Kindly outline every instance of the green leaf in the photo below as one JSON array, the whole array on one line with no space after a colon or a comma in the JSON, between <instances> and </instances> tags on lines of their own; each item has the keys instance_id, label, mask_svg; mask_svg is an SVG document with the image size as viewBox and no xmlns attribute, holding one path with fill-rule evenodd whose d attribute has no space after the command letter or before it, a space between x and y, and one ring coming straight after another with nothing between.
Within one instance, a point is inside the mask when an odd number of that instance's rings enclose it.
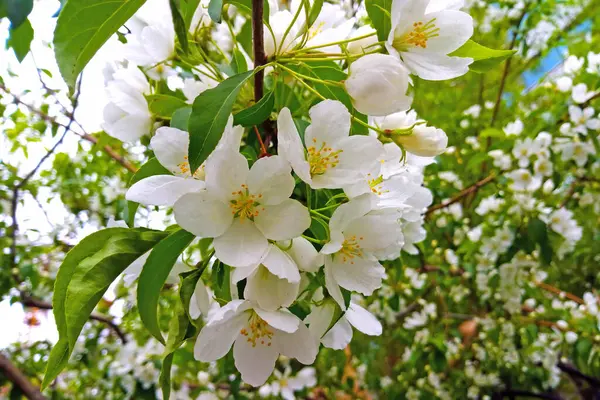
<instances>
[{"instance_id":1,"label":"green leaf","mask_svg":"<svg viewBox=\"0 0 600 400\"><path fill-rule=\"evenodd\" d=\"M22 62L30 50L30 46L34 36L34 32L30 22L27 20L15 29L11 28L9 31L10 35L6 43L8 48L12 48L19 62Z\"/></svg>"},{"instance_id":2,"label":"green leaf","mask_svg":"<svg viewBox=\"0 0 600 400\"><path fill-rule=\"evenodd\" d=\"M189 49L188 39L187 34L187 28L186 23L182 14L181 9L180 0L169 0L174 29L180 44L184 53L188 53Z\"/></svg>"},{"instance_id":3,"label":"green leaf","mask_svg":"<svg viewBox=\"0 0 600 400\"><path fill-rule=\"evenodd\" d=\"M163 399L170 399L171 381L171 372L174 355L174 352L169 352L164 358L162 363L161 370L159 377L159 384L161 388Z\"/></svg>"},{"instance_id":4,"label":"green leaf","mask_svg":"<svg viewBox=\"0 0 600 400\"><path fill-rule=\"evenodd\" d=\"M235 74L246 72L248 70L248 66L246 60L246 59L242 53L236 48L233 51L232 60L230 65Z\"/></svg>"},{"instance_id":5,"label":"green leaf","mask_svg":"<svg viewBox=\"0 0 600 400\"><path fill-rule=\"evenodd\" d=\"M54 36L55 53L59 69L66 83L73 88L80 72L103 44L144 4L145 0L69 0L62 9L58 18Z\"/></svg>"},{"instance_id":6,"label":"green leaf","mask_svg":"<svg viewBox=\"0 0 600 400\"><path fill-rule=\"evenodd\" d=\"M391 29L391 19L390 15L391 11L392 0L366 0L365 5L367 13L371 21L372 26L376 29L378 38L381 42L387 40Z\"/></svg>"},{"instance_id":7,"label":"green leaf","mask_svg":"<svg viewBox=\"0 0 600 400\"><path fill-rule=\"evenodd\" d=\"M259 102L246 109L243 110L234 115L234 124L247 127L257 125L269 118L274 106L274 92L269 92L259 100Z\"/></svg>"},{"instance_id":8,"label":"green leaf","mask_svg":"<svg viewBox=\"0 0 600 400\"><path fill-rule=\"evenodd\" d=\"M59 269L55 282L53 300L53 311L60 339L51 351L42 385L45 387L56 378L67 363L69 357L74 348L80 332L95 307L113 281L135 260L150 249L160 240L165 237L167 233L141 228L132 229L124 228L109 228L91 234L70 250Z\"/></svg>"},{"instance_id":9,"label":"green leaf","mask_svg":"<svg viewBox=\"0 0 600 400\"><path fill-rule=\"evenodd\" d=\"M244 24L236 37L236 41L240 44L247 54L252 54L253 49L252 48L252 26L250 18Z\"/></svg>"},{"instance_id":10,"label":"green leaf","mask_svg":"<svg viewBox=\"0 0 600 400\"><path fill-rule=\"evenodd\" d=\"M550 264L551 260L552 260L553 252L549 239L547 226L544 222L537 218L534 218L529 221L527 229L528 234L532 240L540 246L540 257L543 264L546 265Z\"/></svg>"},{"instance_id":11,"label":"green leaf","mask_svg":"<svg viewBox=\"0 0 600 400\"><path fill-rule=\"evenodd\" d=\"M141 271L137 291L137 303L140 317L144 325L153 336L164 344L164 340L158 322L158 302L161 290L165 283L170 272L178 258L183 251L191 242L196 236L180 228L155 245Z\"/></svg>"},{"instance_id":12,"label":"green leaf","mask_svg":"<svg viewBox=\"0 0 600 400\"><path fill-rule=\"evenodd\" d=\"M215 148L223 132L237 96L240 90L246 81L253 73L253 71L249 71L242 74L235 75L227 79L214 88L204 91L195 99L189 121L190 144L189 145L189 158L191 170L196 170Z\"/></svg>"},{"instance_id":13,"label":"green leaf","mask_svg":"<svg viewBox=\"0 0 600 400\"><path fill-rule=\"evenodd\" d=\"M341 292L343 297L346 308L348 308L350 304L352 292L341 287L340 288Z\"/></svg>"},{"instance_id":14,"label":"green leaf","mask_svg":"<svg viewBox=\"0 0 600 400\"><path fill-rule=\"evenodd\" d=\"M252 11L252 0L225 0L225 3L235 5L238 9L243 10L250 15ZM263 0L263 21L265 24L269 24L270 9L268 0Z\"/></svg>"},{"instance_id":15,"label":"green leaf","mask_svg":"<svg viewBox=\"0 0 600 400\"><path fill-rule=\"evenodd\" d=\"M213 21L217 23L221 23L221 17L223 6L223 0L210 0L208 8L208 13L210 17Z\"/></svg>"},{"instance_id":16,"label":"green leaf","mask_svg":"<svg viewBox=\"0 0 600 400\"><path fill-rule=\"evenodd\" d=\"M179 293L180 299L186 314L190 322L193 323L193 318L190 316L189 311L190 300L192 295L194 292L197 283L205 269L208 263L203 263L202 268L195 269L191 271L184 272L179 275L181 280Z\"/></svg>"},{"instance_id":17,"label":"green leaf","mask_svg":"<svg viewBox=\"0 0 600 400\"><path fill-rule=\"evenodd\" d=\"M28 16L31 12L33 7L33 0L2 0L2 4L4 9L5 14L11 22L11 29L16 29L20 27L26 21Z\"/></svg>"},{"instance_id":18,"label":"green leaf","mask_svg":"<svg viewBox=\"0 0 600 400\"><path fill-rule=\"evenodd\" d=\"M190 28L193 17L200 3L200 0L181 0L184 2L185 6L180 7L183 11L185 8L184 16L185 24L187 29L189 29Z\"/></svg>"},{"instance_id":19,"label":"green leaf","mask_svg":"<svg viewBox=\"0 0 600 400\"><path fill-rule=\"evenodd\" d=\"M185 107L187 107L187 103L183 100L179 98L173 96L162 94L155 94L146 96L148 103L149 109L151 113L165 119L170 119L173 113L179 109Z\"/></svg>"},{"instance_id":20,"label":"green leaf","mask_svg":"<svg viewBox=\"0 0 600 400\"><path fill-rule=\"evenodd\" d=\"M314 23L317 19L321 11L323 6L324 0L314 0L312 7L311 7L308 19L308 23L307 25L309 29Z\"/></svg>"},{"instance_id":21,"label":"green leaf","mask_svg":"<svg viewBox=\"0 0 600 400\"><path fill-rule=\"evenodd\" d=\"M187 132L189 118L192 111L192 106L187 106L181 108L174 111L171 117L170 126Z\"/></svg>"},{"instance_id":22,"label":"green leaf","mask_svg":"<svg viewBox=\"0 0 600 400\"><path fill-rule=\"evenodd\" d=\"M471 40L469 40L462 46L451 54L449 56L464 57L468 57L473 58L474 62L469 67L470 70L478 73L485 73L516 53L516 50L496 50L481 45Z\"/></svg>"},{"instance_id":23,"label":"green leaf","mask_svg":"<svg viewBox=\"0 0 600 400\"><path fill-rule=\"evenodd\" d=\"M156 175L171 175L172 173L160 164L160 162L155 158L151 158L144 164L143 164L133 176L129 182L129 186L131 186L137 182L145 178ZM126 221L129 227L133 227L135 215L139 205L138 203L132 201L128 201L127 210L127 216Z\"/></svg>"}]
</instances>

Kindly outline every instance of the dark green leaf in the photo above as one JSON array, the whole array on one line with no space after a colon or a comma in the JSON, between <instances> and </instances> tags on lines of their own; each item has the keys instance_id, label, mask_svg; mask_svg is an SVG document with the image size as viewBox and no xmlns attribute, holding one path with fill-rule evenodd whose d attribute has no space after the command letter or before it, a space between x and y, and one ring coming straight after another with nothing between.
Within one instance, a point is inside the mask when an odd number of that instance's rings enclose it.
<instances>
[{"instance_id":1,"label":"dark green leaf","mask_svg":"<svg viewBox=\"0 0 600 400\"><path fill-rule=\"evenodd\" d=\"M172 173L162 166L156 158L151 158L144 164L143 164L133 176L129 182L129 186L131 186L137 182L145 178L156 175L171 175ZM139 205L137 202L128 201L127 210L127 221L128 226L133 227L135 215Z\"/></svg>"},{"instance_id":2,"label":"dark green leaf","mask_svg":"<svg viewBox=\"0 0 600 400\"><path fill-rule=\"evenodd\" d=\"M540 257L543 264L546 265L550 264L553 255L553 251L549 239L548 234L548 230L546 224L538 218L532 218L529 223L527 230L528 234L532 240L539 245L540 249Z\"/></svg>"},{"instance_id":3,"label":"dark green leaf","mask_svg":"<svg viewBox=\"0 0 600 400\"><path fill-rule=\"evenodd\" d=\"M196 170L215 148L219 140L222 135L235 101L240 90L247 80L253 74L253 70L233 76L220 83L217 87L204 91L195 99L189 121L190 144L189 145L189 158L191 170Z\"/></svg>"},{"instance_id":4,"label":"dark green leaf","mask_svg":"<svg viewBox=\"0 0 600 400\"><path fill-rule=\"evenodd\" d=\"M185 7L182 5L181 9L184 10L185 8L184 16L185 24L188 30L191 26L191 23L195 12L200 4L200 0L182 0L185 5Z\"/></svg>"},{"instance_id":5,"label":"dark green leaf","mask_svg":"<svg viewBox=\"0 0 600 400\"><path fill-rule=\"evenodd\" d=\"M171 383L171 370L174 356L174 352L169 352L164 358L163 360L159 377L159 384L161 388L163 399L170 399Z\"/></svg>"},{"instance_id":6,"label":"dark green leaf","mask_svg":"<svg viewBox=\"0 0 600 400\"><path fill-rule=\"evenodd\" d=\"M34 36L34 32L30 22L27 20L16 29L10 28L10 35L7 41L7 48L12 48L19 62L22 62L30 50L30 46Z\"/></svg>"},{"instance_id":7,"label":"dark green leaf","mask_svg":"<svg viewBox=\"0 0 600 400\"><path fill-rule=\"evenodd\" d=\"M310 28L317 19L320 13L323 6L324 1L322 0L314 0L314 1L310 10L309 16L308 19L308 27Z\"/></svg>"},{"instance_id":8,"label":"dark green leaf","mask_svg":"<svg viewBox=\"0 0 600 400\"><path fill-rule=\"evenodd\" d=\"M461 47L449 55L459 57L468 57L473 58L474 62L469 67L470 70L478 73L484 73L495 67L503 61L515 54L517 50L496 50L481 45L471 40L469 40Z\"/></svg>"},{"instance_id":9,"label":"dark green leaf","mask_svg":"<svg viewBox=\"0 0 600 400\"><path fill-rule=\"evenodd\" d=\"M210 0L208 8L208 12L210 17L213 21L217 23L221 23L221 17L223 6L223 0Z\"/></svg>"},{"instance_id":10,"label":"dark green leaf","mask_svg":"<svg viewBox=\"0 0 600 400\"><path fill-rule=\"evenodd\" d=\"M269 118L274 106L274 96L273 92L268 92L259 102L246 109L243 110L234 115L234 124L238 125L242 125L246 127L258 125Z\"/></svg>"},{"instance_id":11,"label":"dark green leaf","mask_svg":"<svg viewBox=\"0 0 600 400\"><path fill-rule=\"evenodd\" d=\"M67 254L58 272L55 283L53 301L53 310L60 339L53 348L50 355L42 386L46 386L55 379L66 364L83 326L87 321L91 313L110 285L131 263L154 246L157 242L165 237L167 233L141 228L134 229L122 228L108 228L87 236Z\"/></svg>"},{"instance_id":12,"label":"dark green leaf","mask_svg":"<svg viewBox=\"0 0 600 400\"><path fill-rule=\"evenodd\" d=\"M192 106L187 106L181 108L174 111L171 117L170 126L187 132L188 126L189 118L192 111Z\"/></svg>"},{"instance_id":13,"label":"dark green leaf","mask_svg":"<svg viewBox=\"0 0 600 400\"><path fill-rule=\"evenodd\" d=\"M341 287L340 288L341 292L343 297L346 308L348 308L350 304L352 292Z\"/></svg>"},{"instance_id":14,"label":"dark green leaf","mask_svg":"<svg viewBox=\"0 0 600 400\"><path fill-rule=\"evenodd\" d=\"M155 338L164 343L164 340L158 322L158 302L161 290L165 283L170 272L178 258L186 247L191 243L195 236L189 232L179 229L162 240L154 247L142 269L139 279L137 291L137 303L140 317L144 325Z\"/></svg>"},{"instance_id":15,"label":"dark green leaf","mask_svg":"<svg viewBox=\"0 0 600 400\"><path fill-rule=\"evenodd\" d=\"M11 29L17 29L26 21L28 16L31 12L33 7L33 0L3 0L2 2L4 6L4 12L11 22Z\"/></svg>"},{"instance_id":16,"label":"dark green leaf","mask_svg":"<svg viewBox=\"0 0 600 400\"><path fill-rule=\"evenodd\" d=\"M235 5L239 9L244 11L250 15L252 11L252 0L225 0L225 3ZM268 0L263 0L263 20L265 24L269 24L270 9Z\"/></svg>"},{"instance_id":17,"label":"dark green leaf","mask_svg":"<svg viewBox=\"0 0 600 400\"><path fill-rule=\"evenodd\" d=\"M180 299L184 310L190 322L193 323L193 318L190 316L189 311L190 300L198 281L206 268L207 264L208 263L204 263L202 268L192 270L180 274L180 279L181 281L179 293Z\"/></svg>"},{"instance_id":18,"label":"dark green leaf","mask_svg":"<svg viewBox=\"0 0 600 400\"><path fill-rule=\"evenodd\" d=\"M392 0L366 0L365 3L366 10L373 26L376 29L378 38L381 42L387 40L391 29L391 19L390 15L391 11Z\"/></svg>"},{"instance_id":19,"label":"dark green leaf","mask_svg":"<svg viewBox=\"0 0 600 400\"><path fill-rule=\"evenodd\" d=\"M54 44L56 57L59 69L66 83L72 88L74 87L77 77L89 61L103 44L142 6L146 0L69 0L64 6L58 18L54 36Z\"/></svg>"},{"instance_id":20,"label":"dark green leaf","mask_svg":"<svg viewBox=\"0 0 600 400\"><path fill-rule=\"evenodd\" d=\"M187 28L186 23L183 17L181 7L180 0L169 0L173 23L176 34L180 44L184 53L188 53L189 49L187 34Z\"/></svg>"},{"instance_id":21,"label":"dark green leaf","mask_svg":"<svg viewBox=\"0 0 600 400\"><path fill-rule=\"evenodd\" d=\"M163 94L147 95L146 97L148 101L149 109L153 114L165 119L170 119L173 113L179 109L187 106L184 100L178 98L173 96Z\"/></svg>"},{"instance_id":22,"label":"dark green leaf","mask_svg":"<svg viewBox=\"0 0 600 400\"><path fill-rule=\"evenodd\" d=\"M244 24L236 37L236 41L240 44L247 54L252 54L252 26L251 21L249 18Z\"/></svg>"}]
</instances>

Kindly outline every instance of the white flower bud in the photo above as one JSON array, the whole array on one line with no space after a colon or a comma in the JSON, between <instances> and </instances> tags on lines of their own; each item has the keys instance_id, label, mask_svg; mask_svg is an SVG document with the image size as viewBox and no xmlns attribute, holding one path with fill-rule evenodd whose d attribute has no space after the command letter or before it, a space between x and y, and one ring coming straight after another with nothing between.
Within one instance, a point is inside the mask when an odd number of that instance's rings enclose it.
<instances>
[{"instance_id":1,"label":"white flower bud","mask_svg":"<svg viewBox=\"0 0 600 400\"><path fill-rule=\"evenodd\" d=\"M359 112L373 116L382 116L401 111L408 110L413 99L406 95L409 82L408 70L403 66L399 60L392 56L380 54L368 54L351 64L348 78L345 82L345 87L352 100L354 106Z\"/></svg>"},{"instance_id":2,"label":"white flower bud","mask_svg":"<svg viewBox=\"0 0 600 400\"><path fill-rule=\"evenodd\" d=\"M557 326L562 329L566 329L568 326L567 322L563 320L558 320L556 323Z\"/></svg>"},{"instance_id":3,"label":"white flower bud","mask_svg":"<svg viewBox=\"0 0 600 400\"><path fill-rule=\"evenodd\" d=\"M549 194L554 190L555 186L553 181L551 180L553 179L547 179L544 183L542 189L542 190L544 194Z\"/></svg>"},{"instance_id":4,"label":"white flower bud","mask_svg":"<svg viewBox=\"0 0 600 400\"><path fill-rule=\"evenodd\" d=\"M565 339L567 343L571 344L575 343L578 338L578 335L574 332L570 331L565 334Z\"/></svg>"},{"instance_id":5,"label":"white flower bud","mask_svg":"<svg viewBox=\"0 0 600 400\"><path fill-rule=\"evenodd\" d=\"M350 42L347 46L347 49L350 54L361 54L370 50L370 46L376 44L378 40L376 35L376 31L369 25L364 25L351 34L350 38L354 38L368 35L372 33L372 36L367 37Z\"/></svg>"},{"instance_id":6,"label":"white flower bud","mask_svg":"<svg viewBox=\"0 0 600 400\"><path fill-rule=\"evenodd\" d=\"M427 157L433 157L443 153L446 149L448 142L447 136L443 130L438 128L422 125L418 125L414 127L412 134L408 135L398 135L393 138L395 142L404 147L409 152L418 156Z\"/></svg>"}]
</instances>

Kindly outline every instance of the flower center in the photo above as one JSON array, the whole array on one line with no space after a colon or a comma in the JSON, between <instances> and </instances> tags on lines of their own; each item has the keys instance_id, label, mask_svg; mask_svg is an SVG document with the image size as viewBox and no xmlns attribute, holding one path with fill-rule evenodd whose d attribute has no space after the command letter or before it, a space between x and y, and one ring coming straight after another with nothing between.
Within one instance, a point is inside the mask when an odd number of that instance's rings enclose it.
<instances>
[{"instance_id":1,"label":"flower center","mask_svg":"<svg viewBox=\"0 0 600 400\"><path fill-rule=\"evenodd\" d=\"M370 179L369 180L368 182L371 189L372 193L374 193L381 196L384 192L385 193L389 191L384 191L382 190L383 176L381 175L376 178ZM370 177L370 174L368 174L369 176Z\"/></svg>"},{"instance_id":2,"label":"flower center","mask_svg":"<svg viewBox=\"0 0 600 400\"><path fill-rule=\"evenodd\" d=\"M272 343L271 341L274 333L269 324L262 319L254 312L252 312L249 321L247 328L242 328L239 333L246 337L247 341L251 343L253 347L256 347L257 343L271 347Z\"/></svg>"},{"instance_id":3,"label":"flower center","mask_svg":"<svg viewBox=\"0 0 600 400\"><path fill-rule=\"evenodd\" d=\"M189 176L193 176L196 179L204 180L204 170L203 172L204 167L202 166L195 171L193 175L191 174L190 173L190 165L188 160L188 156L184 156L184 161L178 164L177 166L179 169L179 173L185 175ZM173 173L177 173L177 171L173 171Z\"/></svg>"},{"instance_id":4,"label":"flower center","mask_svg":"<svg viewBox=\"0 0 600 400\"><path fill-rule=\"evenodd\" d=\"M324 174L328 169L336 167L339 163L339 155L343 150L337 150L335 151L324 142L321 145L318 149L314 144L318 141L313 137L313 145L307 148L308 156L308 162L310 166L310 172L311 176Z\"/></svg>"},{"instance_id":5,"label":"flower center","mask_svg":"<svg viewBox=\"0 0 600 400\"><path fill-rule=\"evenodd\" d=\"M407 51L410 46L416 47L427 48L427 41L432 38L439 36L440 29L435 26L435 18L426 23L420 22L415 22L412 29L407 33L394 39L393 46L399 51Z\"/></svg>"},{"instance_id":6,"label":"flower center","mask_svg":"<svg viewBox=\"0 0 600 400\"><path fill-rule=\"evenodd\" d=\"M253 218L259 215L259 211L264 210L264 208L260 208L260 203L257 201L262 198L262 194L257 195L250 194L247 185L243 184L242 183L240 191L230 193L234 196L230 203L231 212L234 216L240 218L240 221L247 219L253 220Z\"/></svg>"},{"instance_id":7,"label":"flower center","mask_svg":"<svg viewBox=\"0 0 600 400\"><path fill-rule=\"evenodd\" d=\"M363 253L355 235L351 237L345 239L339 252L342 256L343 261L347 262L349 259L351 264L355 264L352 260L356 257L362 258ZM360 237L359 240L363 240L363 237Z\"/></svg>"}]
</instances>

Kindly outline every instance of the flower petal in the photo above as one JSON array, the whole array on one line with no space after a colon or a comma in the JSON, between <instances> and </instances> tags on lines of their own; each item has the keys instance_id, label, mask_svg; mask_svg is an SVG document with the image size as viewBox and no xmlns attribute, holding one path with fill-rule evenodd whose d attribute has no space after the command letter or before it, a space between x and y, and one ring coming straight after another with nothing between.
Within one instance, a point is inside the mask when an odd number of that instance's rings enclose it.
<instances>
[{"instance_id":1,"label":"flower petal","mask_svg":"<svg viewBox=\"0 0 600 400\"><path fill-rule=\"evenodd\" d=\"M350 342L353 335L352 328L345 316L343 316L323 337L321 341L325 347L331 348L337 350L341 350L345 348Z\"/></svg>"},{"instance_id":2,"label":"flower petal","mask_svg":"<svg viewBox=\"0 0 600 400\"><path fill-rule=\"evenodd\" d=\"M213 244L217 258L226 264L236 267L243 267L258 263L268 249L268 242L265 237L252 221L247 220L242 221L238 218L236 218L226 232L220 236L215 238Z\"/></svg>"},{"instance_id":3,"label":"flower petal","mask_svg":"<svg viewBox=\"0 0 600 400\"><path fill-rule=\"evenodd\" d=\"M176 201L173 207L175 220L184 229L200 237L216 237L221 235L228 230L232 223L233 217L231 211L227 205L220 201L213 198L205 191L196 193L189 193L184 195Z\"/></svg>"},{"instance_id":4,"label":"flower petal","mask_svg":"<svg viewBox=\"0 0 600 400\"><path fill-rule=\"evenodd\" d=\"M259 266L251 276L249 277L244 290L244 297L249 300L254 301L263 309L269 311L274 311L282 307L287 307L291 305L297 297L299 290L299 282L295 283L291 283L285 279L281 279L270 272L263 266ZM248 268L235 268L238 270Z\"/></svg>"},{"instance_id":5,"label":"flower petal","mask_svg":"<svg viewBox=\"0 0 600 400\"><path fill-rule=\"evenodd\" d=\"M191 176L187 159L189 143L189 133L176 128L166 127L159 127L156 131L151 140L151 146L158 161L163 166L175 175ZM187 165L188 171L183 171Z\"/></svg>"},{"instance_id":6,"label":"flower petal","mask_svg":"<svg viewBox=\"0 0 600 400\"><path fill-rule=\"evenodd\" d=\"M333 257L328 255L325 259L324 273L325 277L325 285L327 290L332 297L338 304L343 311L346 307L342 293L333 273L333 269L336 267L333 264Z\"/></svg>"},{"instance_id":7,"label":"flower petal","mask_svg":"<svg viewBox=\"0 0 600 400\"><path fill-rule=\"evenodd\" d=\"M210 305L210 301L209 294L206 287L201 279L199 279L196 286L194 291L190 299L190 306L189 313L191 317L195 319L201 315L207 316L209 309Z\"/></svg>"},{"instance_id":8,"label":"flower petal","mask_svg":"<svg viewBox=\"0 0 600 400\"><path fill-rule=\"evenodd\" d=\"M318 339L314 337L304 323L300 323L297 330L293 333L287 333L278 331L275 336L279 350L285 356L296 359L303 364L308 365L313 363L318 353L319 345Z\"/></svg>"},{"instance_id":9,"label":"flower petal","mask_svg":"<svg viewBox=\"0 0 600 400\"><path fill-rule=\"evenodd\" d=\"M216 323L204 326L197 338L194 348L194 357L198 360L204 362L209 362L214 361L225 356L238 336L240 336L240 331L247 323L248 316L243 313L239 313L228 319L224 319Z\"/></svg>"},{"instance_id":10,"label":"flower petal","mask_svg":"<svg viewBox=\"0 0 600 400\"><path fill-rule=\"evenodd\" d=\"M276 310L278 311L270 311L264 310L260 308L255 307L254 310L258 315L261 318L274 328L289 333L295 332L298 328L301 323L300 319L286 309Z\"/></svg>"},{"instance_id":11,"label":"flower petal","mask_svg":"<svg viewBox=\"0 0 600 400\"><path fill-rule=\"evenodd\" d=\"M292 239L292 244L290 249L286 251L296 264L299 270L307 272L317 272L319 268L324 264L324 259L322 254L318 253L314 246L307 239L300 237Z\"/></svg>"},{"instance_id":12,"label":"flower petal","mask_svg":"<svg viewBox=\"0 0 600 400\"><path fill-rule=\"evenodd\" d=\"M429 20L435 19L435 28L439 29L437 36L430 38L427 42L427 50L432 52L448 54L462 46L473 34L473 20L471 16L465 12L454 10L444 10L430 13L425 16Z\"/></svg>"},{"instance_id":13,"label":"flower petal","mask_svg":"<svg viewBox=\"0 0 600 400\"><path fill-rule=\"evenodd\" d=\"M212 195L221 199L226 202L232 199L232 193L237 192L242 189L242 185L245 185L249 171L248 162L244 156L238 152L225 149L215 151L210 155L205 164L206 185L208 190Z\"/></svg>"},{"instance_id":14,"label":"flower petal","mask_svg":"<svg viewBox=\"0 0 600 400\"><path fill-rule=\"evenodd\" d=\"M288 240L300 236L305 230L309 228L311 221L310 215L306 207L296 200L288 199L276 205L265 206L255 218L256 225L264 235L267 238L271 240Z\"/></svg>"},{"instance_id":15,"label":"flower petal","mask_svg":"<svg viewBox=\"0 0 600 400\"><path fill-rule=\"evenodd\" d=\"M258 342L254 345L244 337L240 336L235 342L233 348L233 354L236 368L241 373L241 377L243 381L253 386L259 386L265 383L272 373L279 354L275 346L270 346L264 345Z\"/></svg>"},{"instance_id":16,"label":"flower petal","mask_svg":"<svg viewBox=\"0 0 600 400\"><path fill-rule=\"evenodd\" d=\"M258 159L253 165L248 175L248 183L249 192L254 195L260 196L260 204L273 205L278 204L289 198L293 191L296 182L291 174L291 168L284 158L280 156L272 156Z\"/></svg>"},{"instance_id":17,"label":"flower petal","mask_svg":"<svg viewBox=\"0 0 600 400\"><path fill-rule=\"evenodd\" d=\"M468 66L473 62L473 58L451 57L443 54L435 53L429 53L420 49L411 49L411 52L402 52L402 59L408 68L422 79L435 81L452 79L466 74L469 70Z\"/></svg>"},{"instance_id":18,"label":"flower petal","mask_svg":"<svg viewBox=\"0 0 600 400\"><path fill-rule=\"evenodd\" d=\"M288 108L283 108L280 113L277 120L278 134L278 154L289 162L293 169L300 179L307 183L311 183L310 167L305 157L304 148L299 135Z\"/></svg>"},{"instance_id":19,"label":"flower petal","mask_svg":"<svg viewBox=\"0 0 600 400\"><path fill-rule=\"evenodd\" d=\"M375 169L378 175L378 168L373 168L383 159L384 153L384 149L382 143L377 139L371 136L355 135L341 140L336 144L342 152L339 155L339 163L335 169L351 171L356 171L362 173L367 173L371 172Z\"/></svg>"},{"instance_id":20,"label":"flower petal","mask_svg":"<svg viewBox=\"0 0 600 400\"><path fill-rule=\"evenodd\" d=\"M300 280L300 275L298 268L292 257L275 245L270 244L269 249L262 261L262 263L267 269L269 271L280 279L284 279L292 283L298 283Z\"/></svg>"},{"instance_id":21,"label":"flower petal","mask_svg":"<svg viewBox=\"0 0 600 400\"><path fill-rule=\"evenodd\" d=\"M205 185L203 181L190 178L184 178L179 176L165 175L155 175L143 179L137 182L129 188L126 194L126 200L133 201L144 205L163 206L171 206L181 197L186 194L200 192L204 189Z\"/></svg>"},{"instance_id":22,"label":"flower petal","mask_svg":"<svg viewBox=\"0 0 600 400\"><path fill-rule=\"evenodd\" d=\"M342 138L348 137L350 132L351 118L349 111L343 103L333 100L324 100L314 106L308 111L311 119L311 125L306 128L305 135L305 141L306 147L315 146L318 148L324 143L329 147Z\"/></svg>"},{"instance_id":23,"label":"flower petal","mask_svg":"<svg viewBox=\"0 0 600 400\"><path fill-rule=\"evenodd\" d=\"M305 318L304 322L309 325L309 329L311 333L315 337L320 339L327 331L332 321L333 316L336 308L335 303L330 301L326 301L322 305L314 307L309 315Z\"/></svg>"},{"instance_id":24,"label":"flower petal","mask_svg":"<svg viewBox=\"0 0 600 400\"><path fill-rule=\"evenodd\" d=\"M331 231L342 231L354 220L363 216L373 209L376 198L370 193L355 198L348 202L339 206L334 212L330 220L329 225Z\"/></svg>"},{"instance_id":25,"label":"flower petal","mask_svg":"<svg viewBox=\"0 0 600 400\"><path fill-rule=\"evenodd\" d=\"M345 262L342 261L342 257L336 254L331 265L332 274L336 282L342 287L348 290L360 292L364 295L371 295L373 291L381 287L382 279L386 271L377 260L372 260L356 257L349 259Z\"/></svg>"},{"instance_id":26,"label":"flower petal","mask_svg":"<svg viewBox=\"0 0 600 400\"><path fill-rule=\"evenodd\" d=\"M349 323L361 332L367 335L374 336L379 336L382 332L382 326L375 316L365 309L354 302L350 302L349 307L345 315Z\"/></svg>"}]
</instances>

